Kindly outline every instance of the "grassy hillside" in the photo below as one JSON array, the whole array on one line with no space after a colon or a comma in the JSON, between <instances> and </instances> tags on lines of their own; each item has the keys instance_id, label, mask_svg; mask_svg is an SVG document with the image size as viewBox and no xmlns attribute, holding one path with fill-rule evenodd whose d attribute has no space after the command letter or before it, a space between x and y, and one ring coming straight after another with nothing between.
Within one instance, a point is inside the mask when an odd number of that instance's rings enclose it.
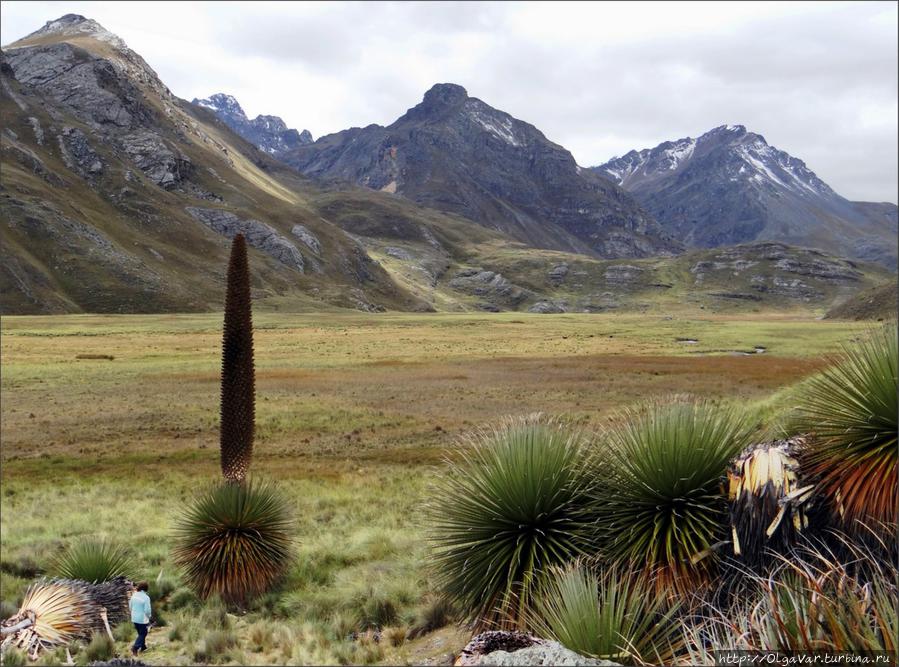
<instances>
[{"instance_id":1,"label":"grassy hillside","mask_svg":"<svg viewBox=\"0 0 899 667\"><path fill-rule=\"evenodd\" d=\"M884 320L896 318L899 301L899 288L894 277L886 283L858 292L829 310L826 315L826 319L865 320Z\"/></svg>"}]
</instances>

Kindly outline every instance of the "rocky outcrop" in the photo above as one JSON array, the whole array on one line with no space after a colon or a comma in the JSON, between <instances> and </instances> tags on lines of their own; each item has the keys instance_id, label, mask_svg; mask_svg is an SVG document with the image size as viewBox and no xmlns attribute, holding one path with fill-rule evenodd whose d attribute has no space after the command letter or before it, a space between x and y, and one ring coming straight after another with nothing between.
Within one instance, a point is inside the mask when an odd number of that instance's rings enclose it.
<instances>
[{"instance_id":1,"label":"rocky outcrop","mask_svg":"<svg viewBox=\"0 0 899 667\"><path fill-rule=\"evenodd\" d=\"M103 162L98 153L94 150L86 136L80 129L71 127L64 127L58 138L60 152L66 166L83 176L88 177L100 174L104 167Z\"/></svg>"},{"instance_id":2,"label":"rocky outcrop","mask_svg":"<svg viewBox=\"0 0 899 667\"><path fill-rule=\"evenodd\" d=\"M488 631L475 636L462 650L456 664L465 667L481 665L510 666L548 666L552 665L565 666L611 666L619 664L613 662L584 657L566 648L557 642L538 638L524 633L512 631Z\"/></svg>"},{"instance_id":3,"label":"rocky outcrop","mask_svg":"<svg viewBox=\"0 0 899 667\"><path fill-rule=\"evenodd\" d=\"M496 651L480 658L476 664L482 666L526 667L532 666L579 667L577 666L592 667L612 666L621 664L605 660L584 657L568 649L556 642L546 642L546 643L525 648L513 652L501 651Z\"/></svg>"},{"instance_id":4,"label":"rocky outcrop","mask_svg":"<svg viewBox=\"0 0 899 667\"><path fill-rule=\"evenodd\" d=\"M555 314L567 312L567 310L564 304L550 301L538 301L527 310L531 313L548 314Z\"/></svg>"},{"instance_id":5,"label":"rocky outcrop","mask_svg":"<svg viewBox=\"0 0 899 667\"><path fill-rule=\"evenodd\" d=\"M186 207L186 211L196 219L217 233L230 239L240 233L245 236L249 245L267 254L283 264L302 273L305 269L305 264L303 256L294 244L268 224L252 219L244 220L232 213L219 209L215 209L192 207Z\"/></svg>"},{"instance_id":6,"label":"rocky outcrop","mask_svg":"<svg viewBox=\"0 0 899 667\"><path fill-rule=\"evenodd\" d=\"M514 285L499 273L478 268L461 269L449 282L449 287L471 295L489 299L486 305L513 307L534 296L530 291Z\"/></svg>"},{"instance_id":7,"label":"rocky outcrop","mask_svg":"<svg viewBox=\"0 0 899 667\"><path fill-rule=\"evenodd\" d=\"M301 224L294 224L291 230L292 235L300 239L316 256L321 256L322 252L321 244L317 237L306 227Z\"/></svg>"},{"instance_id":8,"label":"rocky outcrop","mask_svg":"<svg viewBox=\"0 0 899 667\"><path fill-rule=\"evenodd\" d=\"M145 103L142 93L128 78L120 73L110 60L98 58L81 48L65 42L54 44L11 48L6 51L7 60L18 81L39 91L68 109L89 124L99 128L110 125L121 128L133 128L150 123L154 114Z\"/></svg>"},{"instance_id":9,"label":"rocky outcrop","mask_svg":"<svg viewBox=\"0 0 899 667\"><path fill-rule=\"evenodd\" d=\"M193 168L191 161L179 151L169 147L159 135L149 130L141 130L121 137L120 144L125 153L140 170L157 185L166 189L171 189L175 187L188 177Z\"/></svg>"}]
</instances>

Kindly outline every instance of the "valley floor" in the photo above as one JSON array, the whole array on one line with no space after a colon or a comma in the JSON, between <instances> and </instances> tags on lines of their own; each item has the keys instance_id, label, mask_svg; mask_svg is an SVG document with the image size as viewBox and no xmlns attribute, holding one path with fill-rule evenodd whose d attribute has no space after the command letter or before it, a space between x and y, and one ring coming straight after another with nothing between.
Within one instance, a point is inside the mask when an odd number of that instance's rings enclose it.
<instances>
[{"instance_id":1,"label":"valley floor","mask_svg":"<svg viewBox=\"0 0 899 667\"><path fill-rule=\"evenodd\" d=\"M282 587L241 617L226 617L237 643L208 658L240 664L425 661L462 648L466 633L452 626L409 643L400 639L410 627L440 624L425 559L427 548L420 510L432 478L465 432L508 416L543 411L597 430L620 408L646 398L676 393L756 404L760 422L770 422L794 383L826 364L825 358L867 325L782 315L723 316L535 315L516 313L465 315L261 314L256 315L257 434L252 475L276 479L292 499L297 521L297 559ZM194 612L169 557L171 530L181 506L218 475L218 417L221 314L203 315L4 317L2 323L2 507L0 573L4 617L35 573L60 547L83 535L102 536L133 547L140 570L171 603L159 606L167 625L151 632L148 663L190 664L209 653L209 633L217 624L208 611ZM347 636L365 626L392 627L381 642ZM117 648L125 652L126 627Z\"/></svg>"}]
</instances>

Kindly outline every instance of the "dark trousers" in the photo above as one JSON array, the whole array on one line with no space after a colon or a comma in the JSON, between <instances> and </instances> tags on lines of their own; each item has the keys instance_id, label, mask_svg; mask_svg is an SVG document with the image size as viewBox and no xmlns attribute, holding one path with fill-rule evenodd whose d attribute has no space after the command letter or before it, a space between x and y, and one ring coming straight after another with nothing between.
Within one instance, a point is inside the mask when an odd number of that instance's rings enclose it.
<instances>
[{"instance_id":1,"label":"dark trousers","mask_svg":"<svg viewBox=\"0 0 899 667\"><path fill-rule=\"evenodd\" d=\"M132 647L132 651L143 651L147 648L145 642L149 627L149 624L133 623L134 626L137 632L137 638Z\"/></svg>"}]
</instances>

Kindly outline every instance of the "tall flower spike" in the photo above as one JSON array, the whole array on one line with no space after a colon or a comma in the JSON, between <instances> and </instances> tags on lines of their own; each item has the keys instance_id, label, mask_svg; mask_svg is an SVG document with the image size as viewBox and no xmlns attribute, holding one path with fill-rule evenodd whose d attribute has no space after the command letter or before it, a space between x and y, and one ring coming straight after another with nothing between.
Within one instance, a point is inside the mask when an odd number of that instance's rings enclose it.
<instances>
[{"instance_id":1,"label":"tall flower spike","mask_svg":"<svg viewBox=\"0 0 899 667\"><path fill-rule=\"evenodd\" d=\"M233 240L228 271L222 347L220 447L222 474L227 481L240 484L244 481L251 461L254 435L255 397L255 382L250 285L246 242L243 234L237 234Z\"/></svg>"}]
</instances>

